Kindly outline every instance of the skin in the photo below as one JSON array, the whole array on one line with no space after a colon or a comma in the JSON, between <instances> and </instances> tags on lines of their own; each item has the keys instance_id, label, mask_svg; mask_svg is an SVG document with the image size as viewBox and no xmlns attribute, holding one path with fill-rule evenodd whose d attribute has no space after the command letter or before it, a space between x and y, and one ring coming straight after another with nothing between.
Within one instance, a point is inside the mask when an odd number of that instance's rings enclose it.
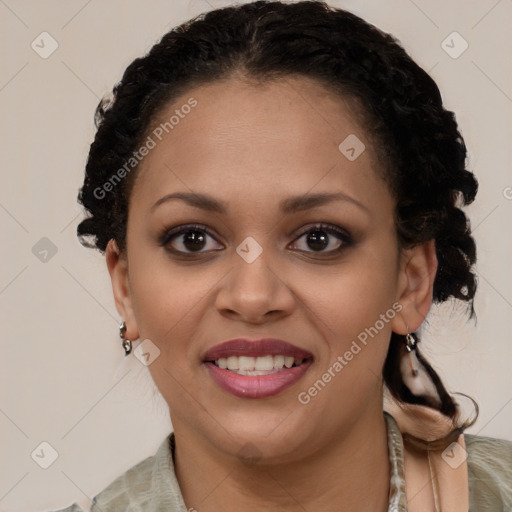
<instances>
[{"instance_id":1,"label":"skin","mask_svg":"<svg viewBox=\"0 0 512 512\"><path fill-rule=\"evenodd\" d=\"M162 351L149 368L155 382L168 404L176 438L176 474L187 506L202 511L231 510L341 510L388 510L389 473L386 428L382 412L382 369L392 331L403 334L417 330L429 311L437 263L433 241L407 250L399 249L393 217L395 203L379 171L381 166L352 105L306 77L288 77L256 87L237 77L197 87L161 110L155 124L166 120L192 96L199 103L142 161L130 199L126 251L121 253L113 240L105 251L117 308L127 325L127 339L149 339ZM234 397L218 387L202 363L202 355L217 343L239 337L272 337L284 339L313 353L314 362L300 382L278 395L259 400ZM297 396L318 380L364 329L372 325L397 302L403 308L306 406L299 403ZM180 235L166 245L186 254L174 256L158 243L159 235L167 228L193 223L205 225L212 231L200 253L192 252ZM354 200L338 200L286 215L279 211L279 202L291 196L324 192L344 194ZM208 212L175 199L151 208L163 196L177 191L208 194L226 203L227 213ZM303 232L320 222L347 230L355 241L351 245L328 233L329 246L319 252ZM356 134L367 148L355 161L349 161L337 147L350 134ZM235 250L247 236L253 237L264 250L254 262L248 264ZM254 454L255 462L248 465L238 453Z\"/></svg>"}]
</instances>

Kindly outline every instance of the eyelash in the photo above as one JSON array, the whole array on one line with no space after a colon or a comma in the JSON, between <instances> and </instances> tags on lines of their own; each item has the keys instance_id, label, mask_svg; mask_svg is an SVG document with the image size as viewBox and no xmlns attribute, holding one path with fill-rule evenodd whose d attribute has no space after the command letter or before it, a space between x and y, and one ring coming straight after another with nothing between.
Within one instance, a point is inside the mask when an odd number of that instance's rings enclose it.
<instances>
[{"instance_id":1,"label":"eyelash","mask_svg":"<svg viewBox=\"0 0 512 512\"><path fill-rule=\"evenodd\" d=\"M205 254L209 251L189 251L191 252L180 251L167 247L172 240L191 231L198 231L206 234L216 240L216 238L210 230L206 226L199 224L191 224L169 229L165 229L158 239L159 245L163 247L169 252L175 255L190 257L194 257L196 255ZM298 250L302 252L321 255L330 255L339 253L355 243L352 237L346 230L330 224L318 223L300 232L294 242L298 241L302 236L315 231L323 231L338 238L342 243L338 248L328 251L306 251Z\"/></svg>"}]
</instances>

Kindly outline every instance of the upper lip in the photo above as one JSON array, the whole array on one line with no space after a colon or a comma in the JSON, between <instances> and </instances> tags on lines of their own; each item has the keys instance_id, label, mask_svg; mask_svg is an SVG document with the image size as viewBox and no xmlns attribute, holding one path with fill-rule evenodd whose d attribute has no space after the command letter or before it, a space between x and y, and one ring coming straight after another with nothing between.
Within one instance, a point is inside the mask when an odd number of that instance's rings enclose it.
<instances>
[{"instance_id":1,"label":"upper lip","mask_svg":"<svg viewBox=\"0 0 512 512\"><path fill-rule=\"evenodd\" d=\"M305 359L314 357L311 353L292 344L283 340L271 338L250 339L244 338L239 338L223 342L209 349L204 355L203 361L214 361L220 358L226 358L232 356L251 356L256 357L268 355L276 355L293 356L294 358Z\"/></svg>"}]
</instances>

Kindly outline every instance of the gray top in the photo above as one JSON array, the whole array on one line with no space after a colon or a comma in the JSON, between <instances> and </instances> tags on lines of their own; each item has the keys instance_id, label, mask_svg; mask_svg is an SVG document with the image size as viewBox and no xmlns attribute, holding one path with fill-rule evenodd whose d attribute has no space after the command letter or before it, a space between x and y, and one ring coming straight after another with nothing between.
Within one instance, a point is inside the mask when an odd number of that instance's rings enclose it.
<instances>
[{"instance_id":1,"label":"gray top","mask_svg":"<svg viewBox=\"0 0 512 512\"><path fill-rule=\"evenodd\" d=\"M175 474L173 461L175 440L173 432L161 444L155 455L148 457L125 472L94 498L89 512L188 512ZM464 438L466 443L469 485L469 512L512 512L512 441L466 434ZM388 512L407 512L407 503L405 493L404 464L404 450L402 436L395 419L389 413L384 412L387 428L390 465L390 491ZM84 512L79 506L75 504L56 512Z\"/></svg>"}]
</instances>

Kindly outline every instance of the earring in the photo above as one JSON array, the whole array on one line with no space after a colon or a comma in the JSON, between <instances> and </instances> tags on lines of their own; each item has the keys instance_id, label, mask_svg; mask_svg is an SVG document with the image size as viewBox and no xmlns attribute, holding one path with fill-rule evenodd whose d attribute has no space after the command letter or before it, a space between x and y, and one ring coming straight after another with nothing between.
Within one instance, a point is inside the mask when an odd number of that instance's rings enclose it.
<instances>
[{"instance_id":1,"label":"earring","mask_svg":"<svg viewBox=\"0 0 512 512\"><path fill-rule=\"evenodd\" d=\"M132 344L131 340L126 339L124 335L125 335L126 329L127 331L126 323L123 321L119 328L119 334L122 341L122 345L125 351L125 356L129 355L131 352L132 348Z\"/></svg>"},{"instance_id":2,"label":"earring","mask_svg":"<svg viewBox=\"0 0 512 512\"><path fill-rule=\"evenodd\" d=\"M408 355L407 363L410 372L413 377L417 377L419 373L419 362L415 353L417 340L411 333L407 333L405 338L406 348Z\"/></svg>"},{"instance_id":3,"label":"earring","mask_svg":"<svg viewBox=\"0 0 512 512\"><path fill-rule=\"evenodd\" d=\"M408 332L405 337L405 341L406 349L401 356L400 361L400 369L402 376L402 380L405 385L413 395L426 398L435 403L440 403L440 399L439 394L435 385L425 367L418 358L417 353L417 344L419 340L416 335Z\"/></svg>"}]
</instances>

